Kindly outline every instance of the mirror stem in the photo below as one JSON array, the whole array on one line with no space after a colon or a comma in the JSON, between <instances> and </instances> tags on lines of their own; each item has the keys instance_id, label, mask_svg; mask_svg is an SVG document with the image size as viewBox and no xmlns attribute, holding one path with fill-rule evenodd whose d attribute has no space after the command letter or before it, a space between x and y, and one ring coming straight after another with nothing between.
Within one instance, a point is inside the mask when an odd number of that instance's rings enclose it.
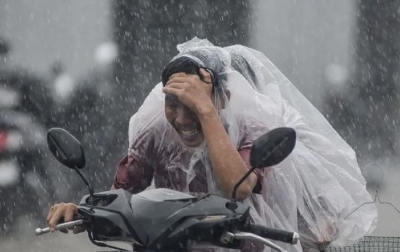
<instances>
[{"instance_id":1,"label":"mirror stem","mask_svg":"<svg viewBox=\"0 0 400 252\"><path fill-rule=\"evenodd\" d=\"M236 200L236 195L238 187L242 184L242 183L251 173L252 172L254 171L255 167L251 167L253 168L249 169L246 173L235 185L232 192L232 198L235 202Z\"/></svg>"},{"instance_id":2,"label":"mirror stem","mask_svg":"<svg viewBox=\"0 0 400 252\"><path fill-rule=\"evenodd\" d=\"M74 168L75 170L82 179L86 185L89 190L89 196L90 194L89 200L89 204L91 205L94 203L92 202L94 198L93 196L95 194L93 193L93 189L90 185L89 183L80 171L79 169L75 168Z\"/></svg>"},{"instance_id":3,"label":"mirror stem","mask_svg":"<svg viewBox=\"0 0 400 252\"><path fill-rule=\"evenodd\" d=\"M232 192L232 198L235 202L236 200L236 195L237 189L242 183L256 168L261 168L259 167L252 167L252 168L248 170L244 176L236 183ZM286 142L288 138L287 137L277 146L269 153L268 154L265 158L266 159L267 159L280 147Z\"/></svg>"}]
</instances>

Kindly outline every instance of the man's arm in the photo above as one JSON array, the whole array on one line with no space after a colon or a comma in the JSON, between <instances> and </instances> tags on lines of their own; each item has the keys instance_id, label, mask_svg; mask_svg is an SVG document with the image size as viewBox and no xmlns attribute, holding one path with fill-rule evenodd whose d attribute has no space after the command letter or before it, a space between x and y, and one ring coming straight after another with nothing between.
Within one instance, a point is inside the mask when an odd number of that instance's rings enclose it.
<instances>
[{"instance_id":1,"label":"man's arm","mask_svg":"<svg viewBox=\"0 0 400 252\"><path fill-rule=\"evenodd\" d=\"M221 188L226 197L231 197L232 192L235 185L244 175L249 170L245 162L231 141L221 121L221 120L214 107L210 107L198 112L199 118L201 125L207 144L210 160L214 173ZM245 200L252 192L258 181L258 179L255 173L251 173L249 177L240 185L237 191L237 200Z\"/></svg>"},{"instance_id":2,"label":"man's arm","mask_svg":"<svg viewBox=\"0 0 400 252\"><path fill-rule=\"evenodd\" d=\"M207 145L211 164L213 168L213 172L222 191L226 197L231 197L234 186L244 175L248 170L247 166L229 137L213 104L210 96L212 91L211 78L210 74L203 69L199 69L205 81L200 80L199 76L195 75L188 75L184 73L177 73L171 76L167 84L163 89L163 93L174 95L184 104L198 116ZM238 188L236 196L238 200L243 200L251 194L258 181L256 175L252 173Z\"/></svg>"}]
</instances>

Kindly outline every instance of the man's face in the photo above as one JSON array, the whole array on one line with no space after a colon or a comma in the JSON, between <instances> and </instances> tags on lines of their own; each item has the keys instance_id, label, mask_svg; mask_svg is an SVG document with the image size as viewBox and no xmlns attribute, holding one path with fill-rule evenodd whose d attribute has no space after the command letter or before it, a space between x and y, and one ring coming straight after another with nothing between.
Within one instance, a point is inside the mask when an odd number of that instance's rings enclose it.
<instances>
[{"instance_id":1,"label":"man's face","mask_svg":"<svg viewBox=\"0 0 400 252\"><path fill-rule=\"evenodd\" d=\"M165 114L168 121L174 128L180 137L182 141L186 146L191 147L196 147L200 145L204 141L204 137L200 123L197 115L193 112L186 106L179 101L177 97L173 95L167 94L165 98Z\"/></svg>"}]
</instances>

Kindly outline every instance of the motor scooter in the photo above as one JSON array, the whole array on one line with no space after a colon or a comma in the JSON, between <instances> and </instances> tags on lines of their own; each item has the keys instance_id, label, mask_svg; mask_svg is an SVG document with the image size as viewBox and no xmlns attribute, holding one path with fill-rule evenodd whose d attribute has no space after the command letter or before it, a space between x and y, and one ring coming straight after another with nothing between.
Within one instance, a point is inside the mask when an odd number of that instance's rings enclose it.
<instances>
[{"instance_id":1,"label":"motor scooter","mask_svg":"<svg viewBox=\"0 0 400 252\"><path fill-rule=\"evenodd\" d=\"M58 224L54 229L61 230L79 225L84 226L92 243L98 246L120 249L105 243L112 241L126 242L132 245L133 251L151 251L156 252L183 251L188 252L194 249L203 248L215 248L242 249L245 240L253 240L261 243L278 251L286 251L281 247L273 243L269 239L291 244L297 244L300 236L295 232L273 229L252 223L250 215L250 207L243 203L236 200L236 192L241 183L256 169L273 166L284 160L293 151L296 140L296 132L292 129L283 127L272 130L258 138L253 144L250 155L250 163L252 168L238 181L234 188L231 199L211 194L194 195L163 188L146 190L137 194L132 194L121 189L95 193L85 177L80 171L85 165L85 157L83 149L79 141L66 130L59 128L53 128L49 130L47 135L48 147L58 161L77 172L88 188L89 194L84 196L78 206L78 212L73 221ZM49 227L36 229L35 234L40 235L50 232Z\"/></svg>"}]
</instances>

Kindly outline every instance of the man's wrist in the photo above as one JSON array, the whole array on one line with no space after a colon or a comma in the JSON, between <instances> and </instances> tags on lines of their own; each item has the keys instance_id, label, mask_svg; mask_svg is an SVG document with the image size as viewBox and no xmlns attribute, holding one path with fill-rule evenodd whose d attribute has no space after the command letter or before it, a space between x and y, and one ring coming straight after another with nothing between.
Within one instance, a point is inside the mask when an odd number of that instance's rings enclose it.
<instances>
[{"instance_id":1,"label":"man's wrist","mask_svg":"<svg viewBox=\"0 0 400 252\"><path fill-rule=\"evenodd\" d=\"M205 105L201 106L198 106L197 109L197 115L199 118L199 120L206 119L212 117L213 117L218 114L214 106L212 105Z\"/></svg>"}]
</instances>

